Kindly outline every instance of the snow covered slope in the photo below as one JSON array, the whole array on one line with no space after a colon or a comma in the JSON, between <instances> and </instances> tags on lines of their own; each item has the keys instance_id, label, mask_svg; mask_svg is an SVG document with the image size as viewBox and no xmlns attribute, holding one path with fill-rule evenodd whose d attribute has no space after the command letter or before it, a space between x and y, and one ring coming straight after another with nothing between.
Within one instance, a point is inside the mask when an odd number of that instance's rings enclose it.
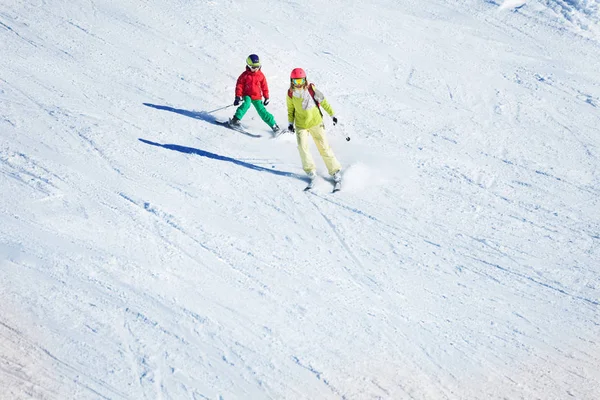
<instances>
[{"instance_id":1,"label":"snow covered slope","mask_svg":"<svg viewBox=\"0 0 600 400\"><path fill-rule=\"evenodd\" d=\"M0 15L0 399L597 399L600 395L600 135L600 51L596 1L541 1L501 8L501 1L450 0L294 1L175 0L3 1ZM344 167L344 191L333 194L323 163L317 158L321 178L314 192L304 193L305 180L292 134L271 140L270 130L251 109L244 120L249 136L213 124L233 115L234 84L249 53L260 54L272 94L269 108L281 126L287 125L285 99L290 69L302 66L332 104L341 124L325 121L333 149ZM572 14L586 21L587 29L572 23Z\"/></svg>"},{"instance_id":2,"label":"snow covered slope","mask_svg":"<svg viewBox=\"0 0 600 400\"><path fill-rule=\"evenodd\" d=\"M500 9L511 10L517 10L532 18L536 19L536 23L548 24L552 26L556 29L568 31L595 41L600 40L600 3L596 0L503 0L500 5Z\"/></svg>"}]
</instances>

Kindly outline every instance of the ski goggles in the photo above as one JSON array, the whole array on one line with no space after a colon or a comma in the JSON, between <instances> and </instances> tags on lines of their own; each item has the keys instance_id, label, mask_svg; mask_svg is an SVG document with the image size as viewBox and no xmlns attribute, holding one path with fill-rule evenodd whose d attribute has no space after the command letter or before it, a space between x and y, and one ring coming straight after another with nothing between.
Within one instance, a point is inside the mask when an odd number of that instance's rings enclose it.
<instances>
[{"instance_id":1,"label":"ski goggles","mask_svg":"<svg viewBox=\"0 0 600 400\"><path fill-rule=\"evenodd\" d=\"M306 82L306 78L293 78L292 80L291 78L291 83L295 86L303 86Z\"/></svg>"},{"instance_id":2,"label":"ski goggles","mask_svg":"<svg viewBox=\"0 0 600 400\"><path fill-rule=\"evenodd\" d=\"M260 69L260 66L249 66L250 70L255 71L256 71Z\"/></svg>"}]
</instances>

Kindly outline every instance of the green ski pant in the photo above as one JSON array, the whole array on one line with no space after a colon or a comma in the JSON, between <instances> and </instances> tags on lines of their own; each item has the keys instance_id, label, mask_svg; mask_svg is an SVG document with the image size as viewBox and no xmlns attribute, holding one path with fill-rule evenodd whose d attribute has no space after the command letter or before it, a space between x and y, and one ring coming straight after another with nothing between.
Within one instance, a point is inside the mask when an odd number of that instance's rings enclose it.
<instances>
[{"instance_id":1,"label":"green ski pant","mask_svg":"<svg viewBox=\"0 0 600 400\"><path fill-rule=\"evenodd\" d=\"M235 113L235 117L240 120L242 119L250 107L250 105L253 105L261 119L270 127L273 127L276 123L273 115L267 111L263 104L262 100L251 100L250 96L245 96L244 101L237 109Z\"/></svg>"}]
</instances>

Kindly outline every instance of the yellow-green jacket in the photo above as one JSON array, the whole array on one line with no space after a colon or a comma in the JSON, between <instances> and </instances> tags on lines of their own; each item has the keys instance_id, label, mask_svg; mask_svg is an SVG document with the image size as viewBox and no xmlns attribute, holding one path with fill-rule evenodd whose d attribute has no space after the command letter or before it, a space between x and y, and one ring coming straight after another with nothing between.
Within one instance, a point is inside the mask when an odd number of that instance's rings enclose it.
<instances>
[{"instance_id":1,"label":"yellow-green jacket","mask_svg":"<svg viewBox=\"0 0 600 400\"><path fill-rule=\"evenodd\" d=\"M296 129L307 129L322 124L323 121L321 112L317 106L315 100L330 116L334 116L334 111L324 96L312 83L309 83L301 89L295 88L291 88L288 92L286 99L288 115L288 120L290 124L295 124ZM314 100L310 93L309 86L314 92Z\"/></svg>"}]
</instances>

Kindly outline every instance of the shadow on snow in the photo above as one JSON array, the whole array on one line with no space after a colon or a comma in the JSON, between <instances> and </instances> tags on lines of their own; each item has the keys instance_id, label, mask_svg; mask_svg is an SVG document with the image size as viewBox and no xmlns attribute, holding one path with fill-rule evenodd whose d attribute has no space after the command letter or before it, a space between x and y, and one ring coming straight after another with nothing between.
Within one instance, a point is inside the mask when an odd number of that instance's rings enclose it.
<instances>
[{"instance_id":1,"label":"shadow on snow","mask_svg":"<svg viewBox=\"0 0 600 400\"><path fill-rule=\"evenodd\" d=\"M153 108L172 112L183 115L188 117L197 119L205 121L211 123L217 123L216 118L208 112L202 111L196 112L198 111L192 111L170 107L169 106L157 105L149 103L143 103L143 105Z\"/></svg>"},{"instance_id":2,"label":"shadow on snow","mask_svg":"<svg viewBox=\"0 0 600 400\"><path fill-rule=\"evenodd\" d=\"M212 115L212 112L229 107L222 107L222 108L210 111L193 111L175 108L167 106L148 103L142 103L143 105L160 110L164 110L207 122L215 125L222 126L226 127L226 123L218 120ZM238 130L234 130L248 136L257 138L262 136Z\"/></svg>"},{"instance_id":3,"label":"shadow on snow","mask_svg":"<svg viewBox=\"0 0 600 400\"><path fill-rule=\"evenodd\" d=\"M188 147L172 144L162 144L139 138L138 140L146 144L160 147L188 154L194 154L213 159L228 162L258 171L271 173L277 175L291 177L301 180L306 180L304 175L267 168L249 163L233 158L209 152L199 149Z\"/></svg>"}]
</instances>

